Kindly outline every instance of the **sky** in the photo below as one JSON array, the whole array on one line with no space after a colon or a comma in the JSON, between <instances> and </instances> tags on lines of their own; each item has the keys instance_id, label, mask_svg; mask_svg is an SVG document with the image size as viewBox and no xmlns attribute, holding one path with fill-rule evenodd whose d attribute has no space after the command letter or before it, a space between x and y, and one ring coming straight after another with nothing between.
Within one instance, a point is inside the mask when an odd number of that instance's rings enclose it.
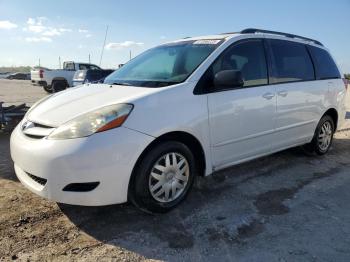
<instances>
[{"instance_id":1,"label":"sky","mask_svg":"<svg viewBox=\"0 0 350 262\"><path fill-rule=\"evenodd\" d=\"M41 66L58 69L60 56L61 61L74 61L87 62L90 53L91 62L99 65L102 47L104 47L103 57L101 67L106 68L116 68L118 64L124 63L129 60L130 50L133 57L145 50L159 44L184 37L214 34L225 32L235 32L251 27L292 33L316 39L320 41L329 49L344 73L350 73L350 0L303 0L283 1L267 0L261 1L255 0L223 0L207 1L173 0L124 1L118 0L87 0L83 1L71 0L50 1L44 0L0 0L0 66L38 65L40 58ZM106 44L103 45L107 24L108 28Z\"/></svg>"}]
</instances>

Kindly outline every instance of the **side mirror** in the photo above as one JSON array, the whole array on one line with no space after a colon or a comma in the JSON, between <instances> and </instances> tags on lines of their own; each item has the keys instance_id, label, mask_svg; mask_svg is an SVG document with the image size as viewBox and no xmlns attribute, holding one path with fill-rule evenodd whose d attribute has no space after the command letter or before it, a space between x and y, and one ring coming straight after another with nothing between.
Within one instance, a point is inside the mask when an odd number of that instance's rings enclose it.
<instances>
[{"instance_id":1,"label":"side mirror","mask_svg":"<svg viewBox=\"0 0 350 262\"><path fill-rule=\"evenodd\" d=\"M241 71L235 70L222 70L224 71L219 71L219 72L215 74L214 81L214 86L217 88L235 88L242 87L244 84L244 82Z\"/></svg>"}]
</instances>

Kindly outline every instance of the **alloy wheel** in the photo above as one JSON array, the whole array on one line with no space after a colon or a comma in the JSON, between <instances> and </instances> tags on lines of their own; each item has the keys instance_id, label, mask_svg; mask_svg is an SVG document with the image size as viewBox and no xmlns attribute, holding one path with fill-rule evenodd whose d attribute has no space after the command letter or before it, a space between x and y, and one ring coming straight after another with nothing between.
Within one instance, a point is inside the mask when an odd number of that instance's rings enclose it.
<instances>
[{"instance_id":1,"label":"alloy wheel","mask_svg":"<svg viewBox=\"0 0 350 262\"><path fill-rule=\"evenodd\" d=\"M321 151L327 151L331 143L333 132L331 123L328 121L325 121L320 129L318 136L318 145Z\"/></svg>"}]
</instances>

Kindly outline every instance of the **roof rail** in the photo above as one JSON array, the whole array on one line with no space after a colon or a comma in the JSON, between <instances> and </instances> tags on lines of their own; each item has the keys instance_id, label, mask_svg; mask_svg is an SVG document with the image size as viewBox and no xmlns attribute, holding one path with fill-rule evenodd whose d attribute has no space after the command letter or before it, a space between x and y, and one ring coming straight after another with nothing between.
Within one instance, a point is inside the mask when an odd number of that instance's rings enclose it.
<instances>
[{"instance_id":1,"label":"roof rail","mask_svg":"<svg viewBox=\"0 0 350 262\"><path fill-rule=\"evenodd\" d=\"M275 31L266 30L253 28L247 28L249 29L245 29L240 32L241 34L258 33L263 33L270 34L281 35L290 38L296 38L308 41L310 41L318 45L319 45L323 46L324 45L320 42L316 40L309 38L308 38L301 36L288 33L286 33Z\"/></svg>"}]
</instances>

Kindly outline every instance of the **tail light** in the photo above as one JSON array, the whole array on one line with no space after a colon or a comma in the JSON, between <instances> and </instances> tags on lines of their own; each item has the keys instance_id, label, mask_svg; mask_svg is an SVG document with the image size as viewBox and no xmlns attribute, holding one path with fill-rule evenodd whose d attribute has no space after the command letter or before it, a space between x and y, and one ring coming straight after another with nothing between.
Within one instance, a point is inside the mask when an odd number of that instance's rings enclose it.
<instances>
[{"instance_id":1,"label":"tail light","mask_svg":"<svg viewBox=\"0 0 350 262\"><path fill-rule=\"evenodd\" d=\"M42 70L41 68L39 71L39 76L40 78L44 78L43 74L44 72L43 68Z\"/></svg>"}]
</instances>

